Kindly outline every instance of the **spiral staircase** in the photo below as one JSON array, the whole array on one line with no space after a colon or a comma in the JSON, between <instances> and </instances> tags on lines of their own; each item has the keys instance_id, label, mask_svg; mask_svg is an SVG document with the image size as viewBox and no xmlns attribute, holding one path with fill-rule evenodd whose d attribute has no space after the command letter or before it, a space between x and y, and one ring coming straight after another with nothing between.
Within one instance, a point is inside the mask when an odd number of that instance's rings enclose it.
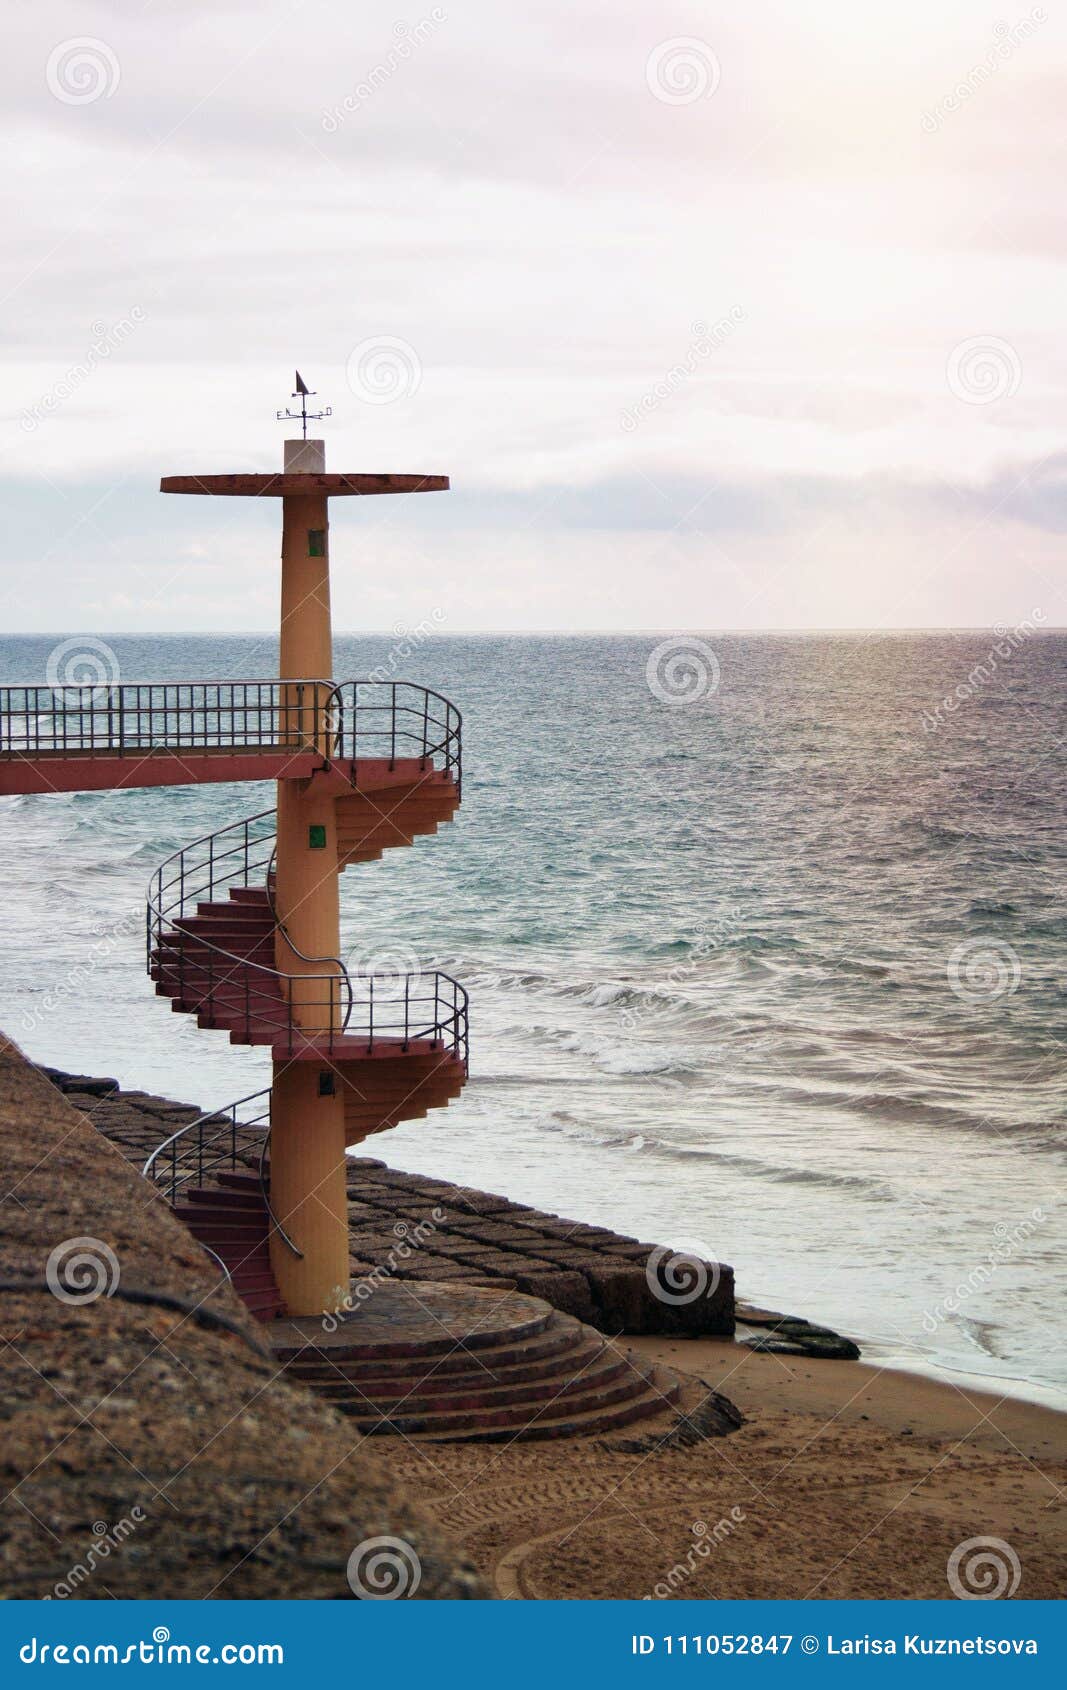
<instances>
[{"instance_id":1,"label":"spiral staircase","mask_svg":"<svg viewBox=\"0 0 1067 1690\"><path fill-rule=\"evenodd\" d=\"M259 1322L282 1366L352 1417L358 1430L447 1440L541 1438L596 1432L672 1414L679 1384L543 1302L499 1287L375 1284L374 1303L329 1325L288 1315L270 1251L303 1255L271 1204L271 1087L184 1124L153 1151L143 1169ZM461 719L440 694L402 682L269 681L0 688L0 793L38 793L256 778L303 781L325 810L323 874L340 873L435 832L455 815L461 796ZM464 987L440 971L399 975L353 972L338 958L303 954L278 916L275 864L277 812L271 808L187 843L159 865L148 890L146 957L157 994L204 1029L269 1051L275 1067L312 1063L331 1097L341 1092L346 1146L446 1106L460 1094L468 1072L468 1002Z\"/></svg>"},{"instance_id":2,"label":"spiral staircase","mask_svg":"<svg viewBox=\"0 0 1067 1690\"><path fill-rule=\"evenodd\" d=\"M461 717L452 704L432 690L400 681L250 681L29 686L0 689L0 791L8 793L151 786L176 780L301 779L332 809L333 859L323 870L338 873L432 834L456 813L461 791ZM467 993L440 971L392 976L352 973L338 957L309 958L291 942L275 909L275 811L271 808L193 841L163 861L150 883L147 906L147 965L158 994L205 1030L225 1032L232 1043L268 1047L274 1061L317 1064L321 1083L341 1091L347 1145L447 1105L461 1090L467 1074ZM269 1092L256 1097L250 1128L258 1145L256 1190L236 1190L214 1176L236 1177L233 1149L246 1131L241 1102L191 1124L158 1148L145 1171L165 1178L166 1193L260 1319L271 1319L281 1306L266 1247L272 1226L298 1252L269 1210Z\"/></svg>"}]
</instances>

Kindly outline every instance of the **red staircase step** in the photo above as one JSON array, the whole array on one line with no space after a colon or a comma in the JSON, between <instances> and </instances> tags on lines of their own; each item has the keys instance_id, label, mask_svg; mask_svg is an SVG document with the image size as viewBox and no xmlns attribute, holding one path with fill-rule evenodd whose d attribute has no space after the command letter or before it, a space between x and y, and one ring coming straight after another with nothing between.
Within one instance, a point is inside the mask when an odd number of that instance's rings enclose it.
<instances>
[{"instance_id":1,"label":"red staircase step","mask_svg":"<svg viewBox=\"0 0 1067 1690\"><path fill-rule=\"evenodd\" d=\"M282 1315L284 1306L271 1268L269 1242L269 1217L258 1176L222 1173L208 1186L185 1186L173 1211L196 1238L212 1249L225 1266L235 1291L258 1321L269 1321Z\"/></svg>"},{"instance_id":2,"label":"red staircase step","mask_svg":"<svg viewBox=\"0 0 1067 1690\"><path fill-rule=\"evenodd\" d=\"M257 1185L256 1190L218 1189L195 1187L184 1193L185 1198L192 1203L217 1211L218 1207L228 1210L239 1208L262 1209L262 1198Z\"/></svg>"},{"instance_id":3,"label":"red staircase step","mask_svg":"<svg viewBox=\"0 0 1067 1690\"><path fill-rule=\"evenodd\" d=\"M227 1205L206 1205L199 1203L175 1206L174 1213L189 1225L203 1228L220 1227L254 1227L265 1233L268 1217L262 1201L258 1205L236 1201Z\"/></svg>"}]
</instances>

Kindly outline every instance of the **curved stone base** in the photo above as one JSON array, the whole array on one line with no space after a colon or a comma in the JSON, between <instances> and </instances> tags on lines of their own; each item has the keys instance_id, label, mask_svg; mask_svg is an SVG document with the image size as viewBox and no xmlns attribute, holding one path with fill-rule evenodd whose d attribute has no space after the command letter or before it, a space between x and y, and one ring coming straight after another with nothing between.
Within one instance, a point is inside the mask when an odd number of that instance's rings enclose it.
<instances>
[{"instance_id":1,"label":"curved stone base","mask_svg":"<svg viewBox=\"0 0 1067 1690\"><path fill-rule=\"evenodd\" d=\"M376 1287L354 1311L334 1320L286 1319L270 1322L266 1332L275 1355L292 1377L306 1383L369 1434L388 1433L447 1441L538 1439L608 1431L673 1410L679 1383L540 1299L493 1287L388 1280Z\"/></svg>"}]
</instances>

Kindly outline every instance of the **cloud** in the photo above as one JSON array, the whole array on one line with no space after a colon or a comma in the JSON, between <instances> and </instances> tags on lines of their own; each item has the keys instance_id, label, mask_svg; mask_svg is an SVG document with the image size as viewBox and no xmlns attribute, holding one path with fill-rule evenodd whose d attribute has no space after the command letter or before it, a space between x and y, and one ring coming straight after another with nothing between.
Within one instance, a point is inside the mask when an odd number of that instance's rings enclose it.
<instances>
[{"instance_id":1,"label":"cloud","mask_svg":"<svg viewBox=\"0 0 1067 1690\"><path fill-rule=\"evenodd\" d=\"M392 5L131 3L72 5L45 0L23 15L10 44L1 330L7 354L3 468L19 512L6 567L24 617L53 615L48 560L63 554L90 604L148 616L154 590L115 575L228 544L269 545L267 512L182 512L150 491L163 472L273 467L281 453L275 416L297 362L333 409L328 446L333 465L451 472L452 497L359 516L406 567L423 544L452 557L456 535L494 537L501 576L483 584L501 624L578 612L562 593L508 597L509 548L563 534L577 575L627 624L656 610L638 577L643 548L659 535L682 547L676 620L705 614L712 545L729 545L740 571L764 582L825 523L862 550L867 517L911 547L935 584L921 601L934 619L975 621L986 590L960 583L945 565L944 524L981 521L990 553L1009 556L1011 526L1053 531L1062 502L1057 466L1067 449L1063 420L1061 190L1046 133L1062 102L1067 52L1062 18L1020 32L991 75L971 76L999 35L962 0L877 14L834 0L714 14L685 0L667 16L650 0L619 9L598 0L503 10L483 0L408 9L401 29ZM345 382L351 348L378 335L410 345L422 371L416 393L372 406ZM947 374L955 347L984 336L1009 346L1021 376L1011 392L979 404L952 391ZM706 91L680 104L655 97L647 63L669 35L696 41L719 69ZM58 97L47 70L62 42L96 41L101 92L85 102ZM199 571L186 614L233 613L223 568ZM372 595L387 626L406 589L394 572ZM808 596L821 607L840 591L841 568L827 561ZM849 602L887 616L892 594L848 588ZM607 536L624 537L631 566L613 576ZM464 588L465 616L482 616Z\"/></svg>"}]
</instances>

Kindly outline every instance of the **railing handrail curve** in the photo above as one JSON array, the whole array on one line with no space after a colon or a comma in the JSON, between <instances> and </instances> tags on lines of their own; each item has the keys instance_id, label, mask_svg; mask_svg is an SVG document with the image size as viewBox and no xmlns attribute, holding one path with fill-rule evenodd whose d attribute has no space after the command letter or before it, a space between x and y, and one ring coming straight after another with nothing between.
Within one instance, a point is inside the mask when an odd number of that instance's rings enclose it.
<instances>
[{"instance_id":1,"label":"railing handrail curve","mask_svg":"<svg viewBox=\"0 0 1067 1690\"><path fill-rule=\"evenodd\" d=\"M158 1145L145 1162L141 1175L153 1183L157 1182L156 1165L170 1148L194 1132L202 1140L204 1128L210 1125L220 1129L215 1138L230 1135L231 1145L229 1164L231 1169L236 1169L238 1162L235 1145L237 1131L258 1133L262 1138L258 1161L258 1176L261 1193L270 1223L293 1254L302 1260L303 1254L278 1218L273 1208L266 1172L266 1156L270 1142L270 1107L271 1087L258 1090L218 1110L205 1112L181 1127ZM225 1163L227 1159L223 1153L205 1168L203 1143L198 1143L195 1152L190 1151L188 1171L178 1178L178 1169L186 1165L175 1154L168 1175L170 1184L169 1199L173 1205L178 1188L195 1174L199 1177ZM237 1110L262 1099L267 1099L267 1108L251 1121L238 1121ZM209 1254L213 1255L230 1279L229 1271L216 1252L205 1246Z\"/></svg>"}]
</instances>

